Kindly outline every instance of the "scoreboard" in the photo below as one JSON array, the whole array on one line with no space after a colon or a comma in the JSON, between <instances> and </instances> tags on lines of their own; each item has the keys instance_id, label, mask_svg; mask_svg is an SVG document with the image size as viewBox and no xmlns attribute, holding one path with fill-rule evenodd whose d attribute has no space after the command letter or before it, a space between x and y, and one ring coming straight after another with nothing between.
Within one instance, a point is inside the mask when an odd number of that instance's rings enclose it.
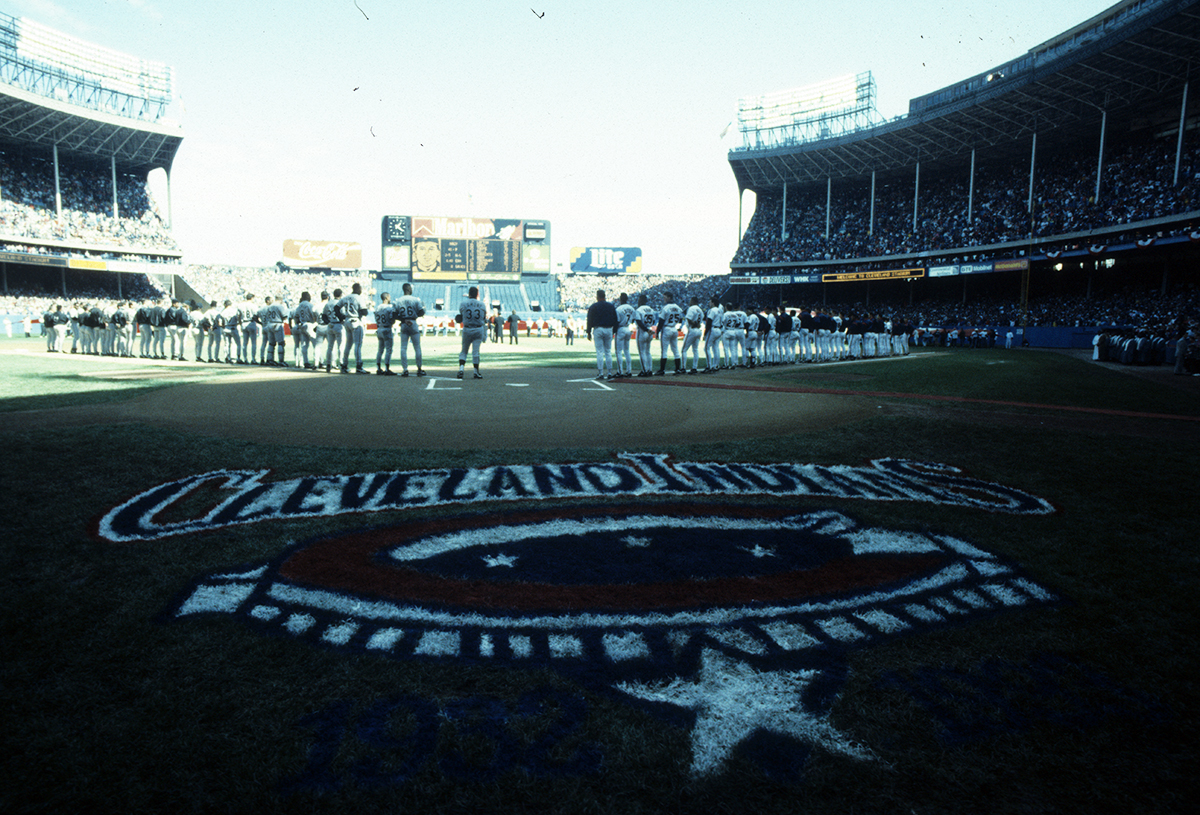
<instances>
[{"instance_id":1,"label":"scoreboard","mask_svg":"<svg viewBox=\"0 0 1200 815\"><path fill-rule=\"evenodd\" d=\"M382 272L407 272L413 281L454 281L485 280L501 282L519 282L522 273L547 274L550 270L550 223L544 220L433 217L429 216L384 216L382 226Z\"/></svg>"}]
</instances>

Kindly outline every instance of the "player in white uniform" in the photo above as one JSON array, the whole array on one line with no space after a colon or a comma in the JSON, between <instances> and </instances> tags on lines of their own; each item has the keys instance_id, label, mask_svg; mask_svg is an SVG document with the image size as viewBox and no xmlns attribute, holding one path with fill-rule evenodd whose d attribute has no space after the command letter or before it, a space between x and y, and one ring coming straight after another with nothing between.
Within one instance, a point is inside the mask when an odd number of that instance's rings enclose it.
<instances>
[{"instance_id":1,"label":"player in white uniform","mask_svg":"<svg viewBox=\"0 0 1200 815\"><path fill-rule=\"evenodd\" d=\"M641 370L637 376L651 376L653 372L653 365L651 349L654 327L657 321L657 315L653 308L648 305L646 294L640 294L638 301L638 305L635 311L635 323L637 327L637 336L638 350Z\"/></svg>"},{"instance_id":2,"label":"player in white uniform","mask_svg":"<svg viewBox=\"0 0 1200 815\"><path fill-rule=\"evenodd\" d=\"M745 339L745 313L730 303L726 308L723 317L723 338L725 345L725 367L731 368L738 367L744 367Z\"/></svg>"},{"instance_id":3,"label":"player in white uniform","mask_svg":"<svg viewBox=\"0 0 1200 815\"><path fill-rule=\"evenodd\" d=\"M699 347L703 331L704 314L699 305L698 297L691 297L689 306L684 315L686 333L681 351L683 365L689 375L698 373ZM692 360L690 368L686 365L689 348L692 355Z\"/></svg>"},{"instance_id":4,"label":"player in white uniform","mask_svg":"<svg viewBox=\"0 0 1200 815\"><path fill-rule=\"evenodd\" d=\"M659 313L658 329L660 344L660 367L657 374L664 375L668 349L674 360L675 374L683 373L678 348L678 338L679 328L684 321L684 313L682 308L674 303L673 295L668 292L664 294L665 303Z\"/></svg>"},{"instance_id":5,"label":"player in white uniform","mask_svg":"<svg viewBox=\"0 0 1200 815\"><path fill-rule=\"evenodd\" d=\"M713 373L721 367L721 360L724 344L722 340L724 311L717 298L713 295L710 299L710 305L705 320L705 350L706 366L705 373Z\"/></svg>"},{"instance_id":6,"label":"player in white uniform","mask_svg":"<svg viewBox=\"0 0 1200 815\"><path fill-rule=\"evenodd\" d=\"M473 286L468 289L468 297L461 302L456 320L462 327L462 345L459 357L459 369L457 378L462 379L468 350L471 351L475 379L483 379L479 369L480 359L480 346L485 337L487 312L482 302L478 300L478 288Z\"/></svg>"},{"instance_id":7,"label":"player in white uniform","mask_svg":"<svg viewBox=\"0 0 1200 815\"><path fill-rule=\"evenodd\" d=\"M759 329L760 319L755 306L751 306L746 313L745 324L745 330L746 364L752 368L761 362L760 349L760 343L761 337Z\"/></svg>"},{"instance_id":8,"label":"player in white uniform","mask_svg":"<svg viewBox=\"0 0 1200 815\"><path fill-rule=\"evenodd\" d=\"M400 325L402 376L408 376L408 347L410 343L413 346L418 377L427 375L422 367L421 330L418 320L425 315L425 308L420 298L414 295L411 283L404 283L402 289L403 295L398 298L394 306L396 318Z\"/></svg>"},{"instance_id":9,"label":"player in white uniform","mask_svg":"<svg viewBox=\"0 0 1200 815\"><path fill-rule=\"evenodd\" d=\"M342 372L347 374L351 352L353 352L356 363L355 374L362 374L369 373L362 367L362 345L365 332L363 319L368 311L366 299L362 295L361 283L353 283L351 293L341 299L343 320L346 337L346 342L342 364Z\"/></svg>"},{"instance_id":10,"label":"player in white uniform","mask_svg":"<svg viewBox=\"0 0 1200 815\"><path fill-rule=\"evenodd\" d=\"M628 296L625 292L619 295L619 303L616 307L617 318L618 322L615 337L617 372L618 377L632 377L632 366L629 346L632 332L632 328L636 315L635 307L628 303Z\"/></svg>"}]
</instances>

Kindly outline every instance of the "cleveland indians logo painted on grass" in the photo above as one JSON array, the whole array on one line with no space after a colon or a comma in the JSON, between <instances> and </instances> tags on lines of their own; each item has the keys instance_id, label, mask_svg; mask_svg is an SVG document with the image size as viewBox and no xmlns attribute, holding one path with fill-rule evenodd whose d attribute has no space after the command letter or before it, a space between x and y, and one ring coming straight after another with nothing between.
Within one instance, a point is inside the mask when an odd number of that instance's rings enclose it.
<instances>
[{"instance_id":1,"label":"cleveland indians logo painted on grass","mask_svg":"<svg viewBox=\"0 0 1200 815\"><path fill-rule=\"evenodd\" d=\"M734 752L748 754L766 769L799 767L815 746L858 760L873 760L872 753L830 723L830 711L845 680L848 651L898 636L942 627L999 612L1054 602L1056 597L1001 559L955 537L864 527L838 510L807 511L747 504L687 504L538 507L529 503L502 515L471 514L354 531L295 544L270 563L217 572L201 578L168 612L175 619L226 613L259 630L326 647L395 658L510 667L550 667L691 726L693 776L716 774ZM1001 492L1010 499L1008 511L1036 513L1051 511L1042 500L994 485L980 485L974 492ZM924 464L929 472L945 474L946 468Z\"/></svg>"}]
</instances>

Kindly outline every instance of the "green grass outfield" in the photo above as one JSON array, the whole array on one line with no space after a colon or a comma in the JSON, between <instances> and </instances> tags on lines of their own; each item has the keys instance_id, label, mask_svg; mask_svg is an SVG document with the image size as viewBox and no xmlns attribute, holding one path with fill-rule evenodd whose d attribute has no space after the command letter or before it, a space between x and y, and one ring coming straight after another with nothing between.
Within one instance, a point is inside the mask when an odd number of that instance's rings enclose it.
<instances>
[{"instance_id":1,"label":"green grass outfield","mask_svg":"<svg viewBox=\"0 0 1200 815\"><path fill-rule=\"evenodd\" d=\"M747 412L782 388L875 399L879 415L830 429L712 445L536 449L537 405L512 420L529 424L530 446L504 450L361 449L184 436L144 425L56 424L55 411L136 399L147 391L242 375L236 367L48 357L40 340L0 339L0 440L6 453L3 480L0 812L91 812L1032 813L1164 813L1188 811L1199 794L1200 700L1198 648L1200 392L1164 370L1139 374L1053 352L987 350L922 352L905 361L759 369L742 377ZM897 537L948 536L994 554L1046 593L1045 601L984 613L823 650L812 662L772 662L772 647L733 640L716 668L633 678L609 666L562 669L563 659L457 659L431 648L403 659L269 628L230 614L171 616L202 578L278 561L292 543L381 527L491 528L528 513L586 514L610 506L668 513L830 511ZM158 485L215 470L270 469L272 479L452 468L610 462L619 452L667 454L676 462L790 463L850 468L884 457L942 464L1049 501L1053 514L1013 514L942 503L809 496L624 494L538 501L480 500L373 513L287 518L126 542L105 540L98 524L107 511ZM581 378L594 369L589 343L521 337L520 346L484 346L487 370L544 364ZM659 693L697 687L694 710L633 697L634 685ZM454 340L427 341L427 368L456 369ZM696 771L698 745L719 744L735 733L716 769ZM731 377L685 377L701 407L708 387L728 387ZM206 495L166 509L155 520L194 517ZM646 412L664 381L612 383L644 390ZM568 546L556 551L555 575L572 566Z\"/></svg>"}]
</instances>

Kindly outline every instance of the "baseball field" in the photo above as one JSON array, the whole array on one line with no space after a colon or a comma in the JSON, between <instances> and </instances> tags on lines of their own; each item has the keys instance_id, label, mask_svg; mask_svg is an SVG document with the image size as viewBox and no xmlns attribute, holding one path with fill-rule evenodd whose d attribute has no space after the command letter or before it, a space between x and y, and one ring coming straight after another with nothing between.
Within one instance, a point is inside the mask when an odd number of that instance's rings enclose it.
<instances>
[{"instance_id":1,"label":"baseball field","mask_svg":"<svg viewBox=\"0 0 1200 815\"><path fill-rule=\"evenodd\" d=\"M1200 795L1198 654L1200 379L1035 349L924 349L900 358L596 382L591 345L532 337L483 348L482 380L457 380L456 339L427 337L424 378L332 375L266 368L48 354L41 339L0 339L0 441L3 445L2 813L300 812L815 813L1182 813Z\"/></svg>"}]
</instances>

